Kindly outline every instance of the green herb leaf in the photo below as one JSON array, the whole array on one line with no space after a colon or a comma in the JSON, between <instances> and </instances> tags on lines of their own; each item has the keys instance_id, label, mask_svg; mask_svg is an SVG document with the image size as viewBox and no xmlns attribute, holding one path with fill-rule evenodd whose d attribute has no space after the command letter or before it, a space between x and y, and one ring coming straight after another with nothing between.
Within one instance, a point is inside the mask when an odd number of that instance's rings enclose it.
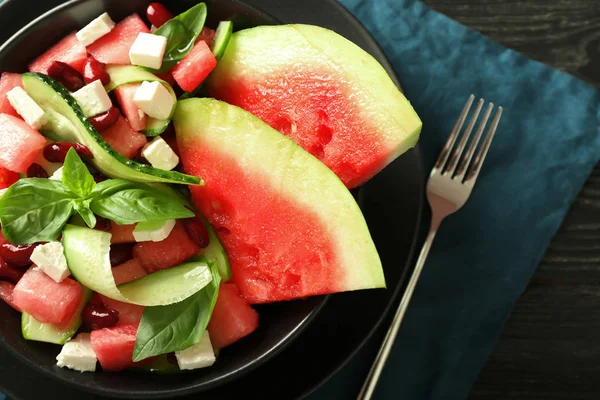
<instances>
[{"instance_id":1,"label":"green herb leaf","mask_svg":"<svg viewBox=\"0 0 600 400\"><path fill-rule=\"evenodd\" d=\"M165 72L177 64L177 62L185 57L193 47L198 36L202 30L206 19L207 9L205 3L200 3L185 12L168 21L153 33L157 35L164 36L167 40L167 45L163 59L162 67L158 70L150 70L159 73Z\"/></svg>"},{"instance_id":2,"label":"green herb leaf","mask_svg":"<svg viewBox=\"0 0 600 400\"><path fill-rule=\"evenodd\" d=\"M77 212L82 218L86 224L90 228L94 228L96 224L97 220L95 215L90 209L90 205L91 199L85 200L79 200L74 203L74 207Z\"/></svg>"},{"instance_id":3,"label":"green herb leaf","mask_svg":"<svg viewBox=\"0 0 600 400\"><path fill-rule=\"evenodd\" d=\"M136 342L133 354L133 361L136 362L153 356L187 349L199 342L208 324L218 296L220 277L218 270L214 262L209 261L212 276L212 280L209 284L194 295L181 302L166 306L150 307L145 308L137 333Z\"/></svg>"},{"instance_id":4,"label":"green herb leaf","mask_svg":"<svg viewBox=\"0 0 600 400\"><path fill-rule=\"evenodd\" d=\"M29 178L19 180L9 188L0 200L0 220L4 236L13 244L29 244L41 241L51 241L56 240L64 225L72 214L74 207L74 200L73 195L60 181L40 178Z\"/></svg>"},{"instance_id":5,"label":"green herb leaf","mask_svg":"<svg viewBox=\"0 0 600 400\"><path fill-rule=\"evenodd\" d=\"M62 182L66 187L81 198L86 198L93 190L96 184L86 165L85 165L73 147L67 153L64 163L63 169Z\"/></svg>"},{"instance_id":6,"label":"green herb leaf","mask_svg":"<svg viewBox=\"0 0 600 400\"><path fill-rule=\"evenodd\" d=\"M96 214L109 219L120 225L125 224L132 224L137 222L146 221L174 219L186 218L194 216L193 212L186 208L180 203L174 201L173 197L157 191L153 190L133 188L128 188L112 194L106 197L101 197L93 199L90 206L91 210Z\"/></svg>"}]
</instances>

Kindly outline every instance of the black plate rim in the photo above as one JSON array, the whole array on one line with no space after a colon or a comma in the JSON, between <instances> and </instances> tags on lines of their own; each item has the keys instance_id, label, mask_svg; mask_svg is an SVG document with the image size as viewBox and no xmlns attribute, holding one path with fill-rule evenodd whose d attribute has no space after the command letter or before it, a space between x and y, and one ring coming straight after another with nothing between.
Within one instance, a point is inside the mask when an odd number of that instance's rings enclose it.
<instances>
[{"instance_id":1,"label":"black plate rim","mask_svg":"<svg viewBox=\"0 0 600 400\"><path fill-rule=\"evenodd\" d=\"M319 383L305 390L299 399L304 398L314 392L345 366L364 346L390 314L392 308L397 302L406 285L408 275L413 273L415 254L419 240L425 205L423 187L424 189L424 169L421 149L419 143L409 151L414 152L416 168L415 174L419 176L419 198L414 238L401 276L397 283L388 303L376 322L358 344L336 368L322 378ZM237 371L224 376L219 379L219 384L228 382L258 367L283 350L308 326L310 322L326 304L329 296L325 296L323 300L302 322L299 326L282 340L274 349L255 361L239 372ZM380 45L366 28L352 13L336 0L325 0L333 7L361 30L375 48L380 52L381 58L380 62L388 72L397 86L402 90L400 79ZM10 346L5 345L4 340L0 337L3 347L28 365L33 366L35 370L40 371L45 375L77 387L89 393L95 393L112 397L116 394L96 388L90 388L59 377L30 361ZM4 43L0 47L0 53L15 38L25 32L38 22L61 10L74 4L86 1L87 0L68 0L36 17L17 31ZM184 389L170 389L166 392L173 396L178 396L189 394L192 388ZM237 3L246 4L273 18L269 13L249 2L232 0ZM5 0L0 3L0 14L8 4L16 3L18 0Z\"/></svg>"}]
</instances>

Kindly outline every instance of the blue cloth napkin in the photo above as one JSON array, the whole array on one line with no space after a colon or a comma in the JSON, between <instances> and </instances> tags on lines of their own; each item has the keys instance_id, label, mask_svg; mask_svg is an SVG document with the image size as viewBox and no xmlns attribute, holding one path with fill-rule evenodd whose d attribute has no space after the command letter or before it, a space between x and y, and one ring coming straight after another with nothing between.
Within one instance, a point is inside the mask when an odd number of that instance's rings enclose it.
<instances>
[{"instance_id":1,"label":"blue cloth napkin","mask_svg":"<svg viewBox=\"0 0 600 400\"><path fill-rule=\"evenodd\" d=\"M427 169L431 167L469 94L473 93L504 107L504 115L472 196L462 210L442 224L376 393L375 399L465 399L488 356L516 300L522 293L566 213L600 156L600 93L580 80L528 59L472 31L415 0L342 0L343 4L365 25L383 48L399 76L409 99L424 122L420 142ZM352 362L308 399L355 399L379 343L372 340Z\"/></svg>"}]
</instances>

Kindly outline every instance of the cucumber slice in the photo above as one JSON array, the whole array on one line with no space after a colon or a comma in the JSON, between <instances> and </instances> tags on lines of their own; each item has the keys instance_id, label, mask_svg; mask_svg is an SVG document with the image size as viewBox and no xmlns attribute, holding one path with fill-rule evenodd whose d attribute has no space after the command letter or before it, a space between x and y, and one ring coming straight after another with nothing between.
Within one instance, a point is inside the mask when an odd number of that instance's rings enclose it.
<instances>
[{"instance_id":1,"label":"cucumber slice","mask_svg":"<svg viewBox=\"0 0 600 400\"><path fill-rule=\"evenodd\" d=\"M230 261L226 251L209 222L202 217L197 211L192 203L182 194L169 185L158 183L152 183L147 185L149 185L171 196L182 204L192 209L204 225L208 232L210 241L209 246L202 250L199 255L208 260L215 262L216 264L223 282L230 280L232 276Z\"/></svg>"},{"instance_id":2,"label":"cucumber slice","mask_svg":"<svg viewBox=\"0 0 600 400\"><path fill-rule=\"evenodd\" d=\"M205 260L197 260L185 263L178 266L156 272L132 282L116 286L112 273L109 254L111 234L110 233L78 226L67 224L62 233L62 241L68 266L75 279L85 286L112 299L143 306L161 306L180 302L193 295L211 282L212 278L210 268Z\"/></svg>"},{"instance_id":3,"label":"cucumber slice","mask_svg":"<svg viewBox=\"0 0 600 400\"><path fill-rule=\"evenodd\" d=\"M37 73L24 73L22 77L23 87L33 99L46 113L48 121L43 130L52 132L59 137L61 141L79 142L87 146L95 157L90 161L97 169L109 177L141 182L165 182L183 184L202 184L201 180L196 177L173 171L166 171L135 162L126 158L111 147L94 128L84 115L79 105L67 90L57 82L45 75Z\"/></svg>"},{"instance_id":4,"label":"cucumber slice","mask_svg":"<svg viewBox=\"0 0 600 400\"><path fill-rule=\"evenodd\" d=\"M22 314L22 319L21 324L23 337L28 340L44 342L62 345L68 341L77 331L82 323L82 319L81 315L83 310L90 300L92 296L93 292L86 287L82 287L83 292L81 301L76 310L73 317L66 327L61 329L54 324L45 324L38 321L32 316L24 311Z\"/></svg>"},{"instance_id":5,"label":"cucumber slice","mask_svg":"<svg viewBox=\"0 0 600 400\"><path fill-rule=\"evenodd\" d=\"M221 21L217 27L214 39L211 45L211 49L216 59L219 60L221 59L224 53L232 35L233 31L233 25L232 21Z\"/></svg>"},{"instance_id":6,"label":"cucumber slice","mask_svg":"<svg viewBox=\"0 0 600 400\"><path fill-rule=\"evenodd\" d=\"M145 69L136 66L124 65L110 65L105 69L111 78L111 82L106 87L106 91L111 91L122 85L147 81L151 82L156 81L160 82L170 92L174 99L176 99L175 93L171 86L166 81L162 80L155 75ZM169 124L172 116L175 110L175 104L168 119L162 120L149 117L146 124L146 127L143 131L146 136L153 137L163 133Z\"/></svg>"}]
</instances>

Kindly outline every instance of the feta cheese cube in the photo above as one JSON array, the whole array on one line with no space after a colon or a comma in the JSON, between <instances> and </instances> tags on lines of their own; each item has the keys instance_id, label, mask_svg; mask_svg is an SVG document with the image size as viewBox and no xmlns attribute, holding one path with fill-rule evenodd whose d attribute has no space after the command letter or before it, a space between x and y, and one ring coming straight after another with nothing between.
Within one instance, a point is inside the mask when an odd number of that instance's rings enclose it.
<instances>
[{"instance_id":1,"label":"feta cheese cube","mask_svg":"<svg viewBox=\"0 0 600 400\"><path fill-rule=\"evenodd\" d=\"M41 128L47 121L47 118L43 110L28 94L22 87L15 87L6 94L11 105L16 111L25 121L28 125L37 130Z\"/></svg>"},{"instance_id":2,"label":"feta cheese cube","mask_svg":"<svg viewBox=\"0 0 600 400\"><path fill-rule=\"evenodd\" d=\"M112 107L112 103L105 89L100 80L96 80L71 94L77 101L81 107L86 117L93 117L107 111Z\"/></svg>"},{"instance_id":3,"label":"feta cheese cube","mask_svg":"<svg viewBox=\"0 0 600 400\"><path fill-rule=\"evenodd\" d=\"M149 221L139 222L136 226L133 232L134 239L138 242L150 241L157 242L164 240L168 237L175 225L176 222L173 218L168 220L160 221Z\"/></svg>"},{"instance_id":4,"label":"feta cheese cube","mask_svg":"<svg viewBox=\"0 0 600 400\"><path fill-rule=\"evenodd\" d=\"M56 358L58 367L64 367L82 372L89 371L95 371L97 359L96 355L91 345L90 337L90 333L80 333L76 338L69 341L64 344L59 355Z\"/></svg>"},{"instance_id":5,"label":"feta cheese cube","mask_svg":"<svg viewBox=\"0 0 600 400\"><path fill-rule=\"evenodd\" d=\"M166 170L171 170L176 167L179 162L179 158L167 143L159 136L158 136L143 147L141 154L147 160L148 160L153 167Z\"/></svg>"},{"instance_id":6,"label":"feta cheese cube","mask_svg":"<svg viewBox=\"0 0 600 400\"><path fill-rule=\"evenodd\" d=\"M216 359L209 335L209 331L205 331L201 339L198 343L191 347L182 351L175 352L176 358L179 366L181 370L188 370L209 367L215 363Z\"/></svg>"},{"instance_id":7,"label":"feta cheese cube","mask_svg":"<svg viewBox=\"0 0 600 400\"><path fill-rule=\"evenodd\" d=\"M158 119L166 119L170 116L176 101L172 94L167 89L164 85L159 82L155 81L152 82L144 81L135 92L133 100L136 105L149 116Z\"/></svg>"},{"instance_id":8,"label":"feta cheese cube","mask_svg":"<svg viewBox=\"0 0 600 400\"><path fill-rule=\"evenodd\" d=\"M53 174L48 178L54 180L62 181L62 168L64 167L59 167L61 168L56 169Z\"/></svg>"},{"instance_id":9,"label":"feta cheese cube","mask_svg":"<svg viewBox=\"0 0 600 400\"><path fill-rule=\"evenodd\" d=\"M115 27L115 22L111 18L107 12L102 14L76 33L76 37L79 42L84 46L88 46L97 40L111 31Z\"/></svg>"},{"instance_id":10,"label":"feta cheese cube","mask_svg":"<svg viewBox=\"0 0 600 400\"><path fill-rule=\"evenodd\" d=\"M129 53L131 64L156 69L160 69L168 40L162 36L149 33L140 32L130 48Z\"/></svg>"},{"instance_id":11,"label":"feta cheese cube","mask_svg":"<svg viewBox=\"0 0 600 400\"><path fill-rule=\"evenodd\" d=\"M56 282L61 282L70 275L70 273L64 253L63 245L59 241L54 241L35 247L30 258L30 260L34 263L43 271Z\"/></svg>"}]
</instances>

